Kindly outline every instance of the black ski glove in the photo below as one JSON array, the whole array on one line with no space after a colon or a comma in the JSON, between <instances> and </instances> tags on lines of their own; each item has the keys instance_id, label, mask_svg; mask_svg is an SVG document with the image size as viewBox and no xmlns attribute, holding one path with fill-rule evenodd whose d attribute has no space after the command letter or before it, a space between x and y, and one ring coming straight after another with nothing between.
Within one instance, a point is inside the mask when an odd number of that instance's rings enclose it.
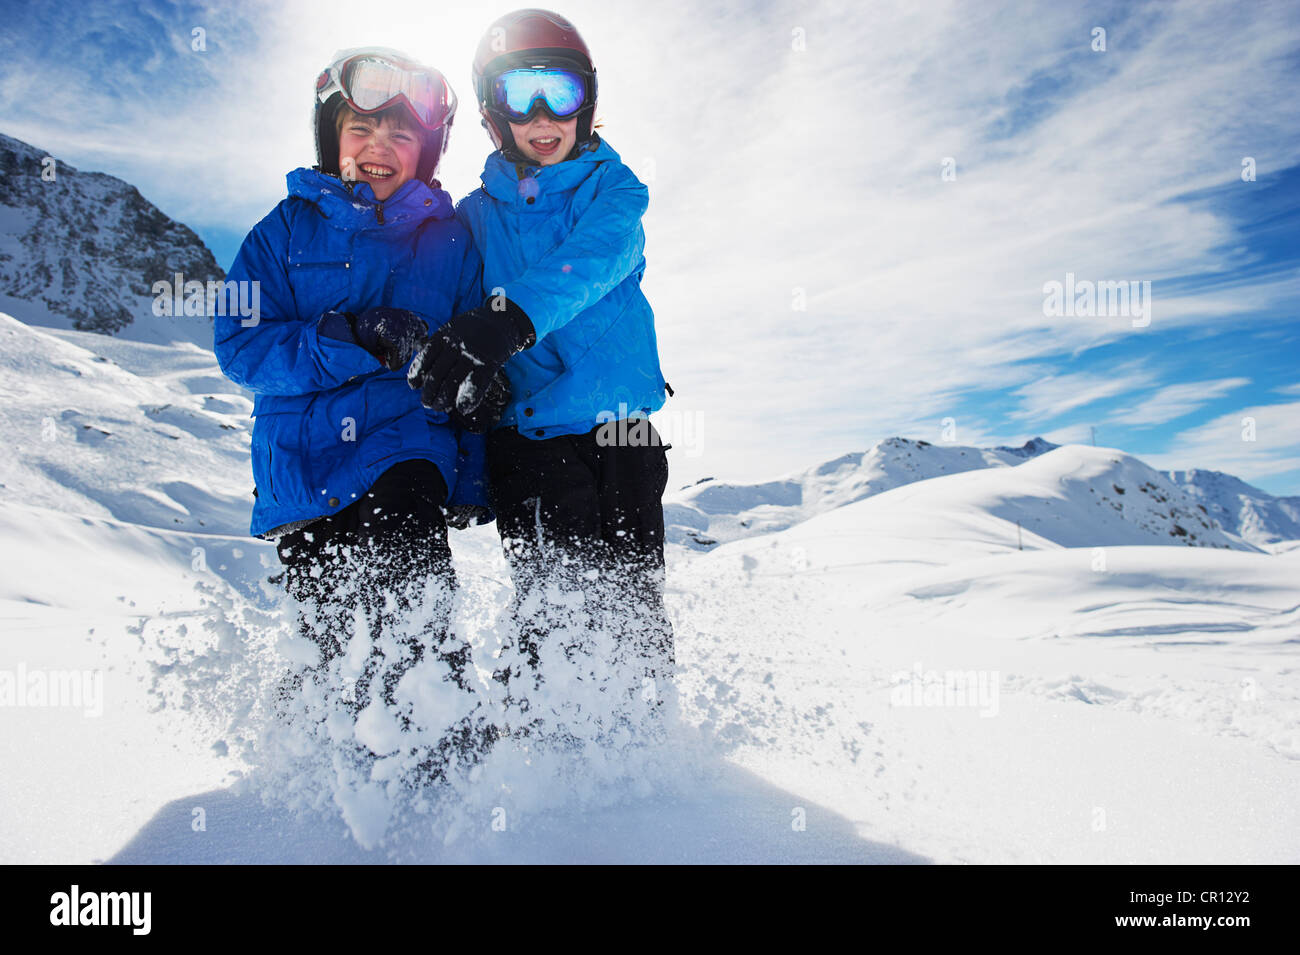
<instances>
[{"instance_id":1,"label":"black ski glove","mask_svg":"<svg viewBox=\"0 0 1300 955\"><path fill-rule=\"evenodd\" d=\"M354 326L358 343L377 358L391 371L401 370L428 336L428 325L420 316L408 310L384 306L369 309L357 316Z\"/></svg>"},{"instance_id":2,"label":"black ski glove","mask_svg":"<svg viewBox=\"0 0 1300 955\"><path fill-rule=\"evenodd\" d=\"M318 324L318 334L355 344L370 353L389 370L394 371L401 369L424 340L428 333L427 323L412 311L386 306L367 309L359 315L348 312L326 312Z\"/></svg>"},{"instance_id":3,"label":"black ski glove","mask_svg":"<svg viewBox=\"0 0 1300 955\"><path fill-rule=\"evenodd\" d=\"M450 415L456 410L465 415L473 414L487 399L490 385L510 357L535 343L536 335L532 323L522 309L505 299L505 309L497 310L488 304L453 317L434 333L416 355L408 372L408 384L421 390L421 401L426 406Z\"/></svg>"},{"instance_id":4,"label":"black ski glove","mask_svg":"<svg viewBox=\"0 0 1300 955\"><path fill-rule=\"evenodd\" d=\"M511 401L511 386L505 373L502 369L490 380L484 400L472 412L464 413L457 408L447 413L450 420L457 428L477 434L487 434L500 419Z\"/></svg>"}]
</instances>

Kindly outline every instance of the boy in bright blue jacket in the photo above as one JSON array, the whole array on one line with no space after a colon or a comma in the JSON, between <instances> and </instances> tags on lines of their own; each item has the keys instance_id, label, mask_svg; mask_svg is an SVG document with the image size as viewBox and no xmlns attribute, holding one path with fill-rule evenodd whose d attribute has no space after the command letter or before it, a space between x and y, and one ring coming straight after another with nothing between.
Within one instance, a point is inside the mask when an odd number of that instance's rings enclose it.
<instances>
[{"instance_id":1,"label":"boy in bright blue jacket","mask_svg":"<svg viewBox=\"0 0 1300 955\"><path fill-rule=\"evenodd\" d=\"M289 591L308 608L303 629L320 644L327 664L347 645L354 608L365 610L378 648L394 606L403 612L433 596L423 636L410 635L396 660L389 647L381 694L369 691L382 657L373 655L349 702L393 706L396 681L430 646L449 664L455 681L465 684L466 647L445 633L454 579L445 515L488 514L483 475L485 425L473 416L427 410L407 386L404 369L419 344L444 321L480 301L481 260L465 227L455 219L451 199L434 178L454 115L456 98L439 73L391 51L369 49L344 52L318 79L316 129L319 166L288 174L289 196L249 233L229 273L230 281L260 283L261 314L251 320L216 318L215 351L224 373L255 394L252 460L256 488L251 533L276 539Z\"/></svg>"},{"instance_id":2,"label":"boy in bright blue jacket","mask_svg":"<svg viewBox=\"0 0 1300 955\"><path fill-rule=\"evenodd\" d=\"M647 189L592 129L597 87L588 49L570 22L548 11L529 9L507 15L488 28L474 61L475 85L485 126L498 148L487 160L480 188L458 204L457 215L467 225L484 257L483 305L448 322L414 358L409 377L430 408L473 410L496 369L505 368L511 399L487 442L489 496L513 575L526 659L536 670L538 645L555 626L531 609L554 601L529 599L543 585L564 577L614 621L624 643L633 642L649 677L666 677L672 672L672 635L663 606L663 493L667 477L665 449L646 416L663 406L667 386L660 370L652 310L641 291Z\"/></svg>"}]
</instances>

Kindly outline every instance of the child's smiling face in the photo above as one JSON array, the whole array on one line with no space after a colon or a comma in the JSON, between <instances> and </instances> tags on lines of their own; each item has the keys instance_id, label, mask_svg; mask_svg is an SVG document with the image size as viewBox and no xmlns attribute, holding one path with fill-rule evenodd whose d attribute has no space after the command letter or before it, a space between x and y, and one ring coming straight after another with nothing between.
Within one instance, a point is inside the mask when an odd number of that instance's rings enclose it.
<instances>
[{"instance_id":1,"label":"child's smiling face","mask_svg":"<svg viewBox=\"0 0 1300 955\"><path fill-rule=\"evenodd\" d=\"M520 152L533 161L543 166L551 165L563 161L575 146L577 115L561 122L553 119L543 110L539 110L532 120L523 124L510 123L514 140Z\"/></svg>"},{"instance_id":2,"label":"child's smiling face","mask_svg":"<svg viewBox=\"0 0 1300 955\"><path fill-rule=\"evenodd\" d=\"M415 176L421 149L420 139L412 127L387 115L380 118L352 114L344 120L339 131L340 170L345 178L370 184L376 198L382 202L393 195L398 188Z\"/></svg>"}]
</instances>

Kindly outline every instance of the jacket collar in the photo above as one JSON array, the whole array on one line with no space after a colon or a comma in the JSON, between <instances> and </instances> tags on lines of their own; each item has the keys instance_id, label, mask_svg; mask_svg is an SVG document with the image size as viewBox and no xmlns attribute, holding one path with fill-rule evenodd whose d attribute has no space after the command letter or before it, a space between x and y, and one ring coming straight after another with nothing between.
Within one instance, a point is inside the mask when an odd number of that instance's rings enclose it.
<instances>
[{"instance_id":1,"label":"jacket collar","mask_svg":"<svg viewBox=\"0 0 1300 955\"><path fill-rule=\"evenodd\" d=\"M603 162L619 161L619 155L601 138L596 141L596 149L581 149L576 157L548 166L514 164L498 150L487 157L482 177L483 188L494 198L505 201L515 201L524 191L519 184L526 179L535 179L538 190L569 191L584 183Z\"/></svg>"},{"instance_id":2,"label":"jacket collar","mask_svg":"<svg viewBox=\"0 0 1300 955\"><path fill-rule=\"evenodd\" d=\"M412 180L405 183L388 199L380 203L367 182L345 183L337 177L322 173L315 169L298 168L287 175L288 194L315 204L324 216L339 228L357 228L377 225L377 211L382 207L384 224L449 218L455 213L451 197L443 189L433 189L423 182Z\"/></svg>"}]
</instances>

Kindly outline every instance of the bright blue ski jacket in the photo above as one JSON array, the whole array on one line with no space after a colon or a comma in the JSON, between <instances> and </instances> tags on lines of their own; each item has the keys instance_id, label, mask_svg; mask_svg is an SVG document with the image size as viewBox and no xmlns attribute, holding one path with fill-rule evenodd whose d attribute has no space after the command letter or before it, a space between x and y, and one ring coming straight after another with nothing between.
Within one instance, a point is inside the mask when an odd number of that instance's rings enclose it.
<instances>
[{"instance_id":1,"label":"bright blue ski jacket","mask_svg":"<svg viewBox=\"0 0 1300 955\"><path fill-rule=\"evenodd\" d=\"M378 203L368 183L348 184L308 168L288 174L289 195L246 237L227 279L259 282L260 316L246 327L239 316L215 318L214 349L223 373L255 394L252 467L256 491L250 532L256 536L336 512L356 500L386 469L407 458L434 461L447 484L450 504L487 505L484 471L484 438L455 429L445 415L424 408L402 371L391 372L361 346L319 335L318 322L326 310L360 312L380 304L409 309L424 318L432 331L453 315L481 304L481 260L465 227L456 220L449 194L414 180L404 184L386 202Z\"/></svg>"},{"instance_id":2,"label":"bright blue ski jacket","mask_svg":"<svg viewBox=\"0 0 1300 955\"><path fill-rule=\"evenodd\" d=\"M503 294L527 313L537 331L538 343L508 360L505 369L512 385L512 402L497 427L518 426L520 433L535 438L588 432L599 423L657 411L664 403L665 383L659 363L653 313L639 285L645 268L642 216L648 205L648 191L603 139L571 159L549 166L516 166L498 151L487 157L481 187L457 204L457 217L467 225L483 257L483 298Z\"/></svg>"}]
</instances>

